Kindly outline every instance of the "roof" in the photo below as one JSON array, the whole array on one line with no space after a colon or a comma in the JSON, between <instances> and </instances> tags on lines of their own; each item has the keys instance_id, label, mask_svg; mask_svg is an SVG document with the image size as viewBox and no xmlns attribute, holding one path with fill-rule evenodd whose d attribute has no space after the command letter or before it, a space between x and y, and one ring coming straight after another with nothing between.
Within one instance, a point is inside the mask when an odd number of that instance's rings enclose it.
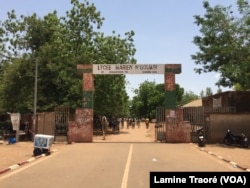
<instances>
[{"instance_id":1,"label":"roof","mask_svg":"<svg viewBox=\"0 0 250 188\"><path fill-rule=\"evenodd\" d=\"M198 99L196 100L195 100L182 106L183 107L198 107L202 106L202 99Z\"/></svg>"}]
</instances>

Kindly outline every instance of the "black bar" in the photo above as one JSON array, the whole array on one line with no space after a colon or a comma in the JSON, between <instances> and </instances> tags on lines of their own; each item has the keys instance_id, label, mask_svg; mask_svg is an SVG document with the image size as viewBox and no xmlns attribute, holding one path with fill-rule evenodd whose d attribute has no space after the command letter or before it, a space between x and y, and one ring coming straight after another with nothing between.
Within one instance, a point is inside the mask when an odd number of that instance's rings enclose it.
<instances>
[{"instance_id":1,"label":"black bar","mask_svg":"<svg viewBox=\"0 0 250 188\"><path fill-rule=\"evenodd\" d=\"M213 188L231 187L234 186L238 188L249 188L250 186L250 172L150 172L150 188L159 188L164 187L171 188L189 186L193 188L209 185Z\"/></svg>"}]
</instances>

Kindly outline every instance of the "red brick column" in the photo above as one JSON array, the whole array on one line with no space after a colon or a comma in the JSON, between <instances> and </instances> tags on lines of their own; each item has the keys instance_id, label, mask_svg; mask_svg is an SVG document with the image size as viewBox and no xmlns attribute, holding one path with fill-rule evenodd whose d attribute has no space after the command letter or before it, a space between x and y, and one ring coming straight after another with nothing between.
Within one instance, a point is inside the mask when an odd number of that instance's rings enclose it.
<instances>
[{"instance_id":1,"label":"red brick column","mask_svg":"<svg viewBox=\"0 0 250 188\"><path fill-rule=\"evenodd\" d=\"M176 97L175 78L175 74L177 74L181 73L181 65L179 64L166 64L165 67L165 100L166 104L165 108L166 126L166 141L169 143L181 143L190 142L190 138L191 126L183 122L183 114L181 109L176 109Z\"/></svg>"},{"instance_id":2,"label":"red brick column","mask_svg":"<svg viewBox=\"0 0 250 188\"><path fill-rule=\"evenodd\" d=\"M86 65L77 65L77 68L78 72L82 74L83 78L82 94L83 96L82 104L82 108L80 108L76 109L75 116L75 121L73 121L69 122L68 139L69 142L92 142L93 140L93 100L94 84L94 80L92 72L92 66L93 65L90 64Z\"/></svg>"},{"instance_id":3,"label":"red brick column","mask_svg":"<svg viewBox=\"0 0 250 188\"><path fill-rule=\"evenodd\" d=\"M181 65L179 64L166 64L165 67L165 76L164 74L165 80L165 100L166 104L165 109L175 109L176 105L176 99L175 82L175 74L177 74L181 73Z\"/></svg>"}]
</instances>

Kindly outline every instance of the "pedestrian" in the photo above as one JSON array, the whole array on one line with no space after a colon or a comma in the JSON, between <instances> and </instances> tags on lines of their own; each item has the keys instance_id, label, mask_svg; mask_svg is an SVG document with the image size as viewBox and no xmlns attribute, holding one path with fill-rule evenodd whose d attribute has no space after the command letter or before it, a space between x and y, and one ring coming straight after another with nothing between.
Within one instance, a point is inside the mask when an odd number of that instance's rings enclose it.
<instances>
[{"instance_id":1,"label":"pedestrian","mask_svg":"<svg viewBox=\"0 0 250 188\"><path fill-rule=\"evenodd\" d=\"M105 140L106 133L107 129L109 123L108 122L106 116L103 116L101 121L103 136L103 140Z\"/></svg>"},{"instance_id":2,"label":"pedestrian","mask_svg":"<svg viewBox=\"0 0 250 188\"><path fill-rule=\"evenodd\" d=\"M136 123L139 129L140 126L140 119L138 118L136 119Z\"/></svg>"},{"instance_id":3,"label":"pedestrian","mask_svg":"<svg viewBox=\"0 0 250 188\"><path fill-rule=\"evenodd\" d=\"M147 118L145 120L147 130L149 127L149 118Z\"/></svg>"},{"instance_id":4,"label":"pedestrian","mask_svg":"<svg viewBox=\"0 0 250 188\"><path fill-rule=\"evenodd\" d=\"M122 130L124 127L124 120L125 122L124 117L122 117L121 120L121 124Z\"/></svg>"}]
</instances>

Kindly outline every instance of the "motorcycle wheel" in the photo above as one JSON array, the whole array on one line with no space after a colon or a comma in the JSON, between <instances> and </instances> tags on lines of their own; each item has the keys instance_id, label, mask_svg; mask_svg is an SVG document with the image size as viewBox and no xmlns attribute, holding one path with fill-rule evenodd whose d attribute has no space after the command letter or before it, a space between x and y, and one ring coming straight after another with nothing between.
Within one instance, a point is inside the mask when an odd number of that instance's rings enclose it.
<instances>
[{"instance_id":1,"label":"motorcycle wheel","mask_svg":"<svg viewBox=\"0 0 250 188\"><path fill-rule=\"evenodd\" d=\"M33 153L34 157L41 155L43 153L43 149L41 148L34 148Z\"/></svg>"},{"instance_id":2,"label":"motorcycle wheel","mask_svg":"<svg viewBox=\"0 0 250 188\"><path fill-rule=\"evenodd\" d=\"M244 142L242 145L243 148L248 148L249 146L248 142Z\"/></svg>"},{"instance_id":3,"label":"motorcycle wheel","mask_svg":"<svg viewBox=\"0 0 250 188\"><path fill-rule=\"evenodd\" d=\"M225 138L224 137L223 142L225 145L231 145L231 143L229 139Z\"/></svg>"},{"instance_id":4,"label":"motorcycle wheel","mask_svg":"<svg viewBox=\"0 0 250 188\"><path fill-rule=\"evenodd\" d=\"M205 145L205 143L203 142L198 142L198 146L200 147L204 147Z\"/></svg>"}]
</instances>

